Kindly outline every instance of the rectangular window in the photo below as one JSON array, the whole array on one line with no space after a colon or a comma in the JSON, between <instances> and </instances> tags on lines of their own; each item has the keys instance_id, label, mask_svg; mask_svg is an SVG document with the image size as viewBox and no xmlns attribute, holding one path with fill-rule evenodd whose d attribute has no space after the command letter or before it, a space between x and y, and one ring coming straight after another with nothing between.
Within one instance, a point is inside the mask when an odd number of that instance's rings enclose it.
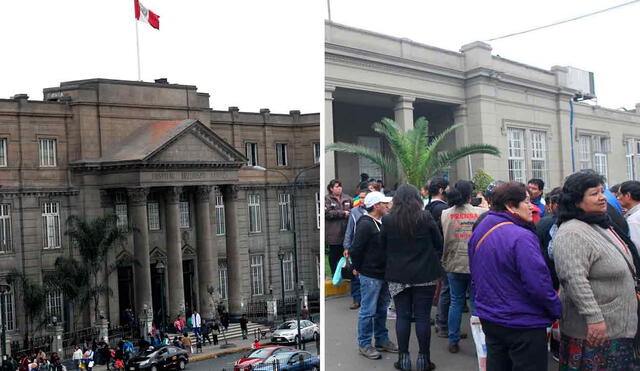
<instances>
[{"instance_id":1,"label":"rectangular window","mask_svg":"<svg viewBox=\"0 0 640 371\"><path fill-rule=\"evenodd\" d=\"M7 140L6 138L2 138L1 140L0 138L0 167L6 167L7 165Z\"/></svg>"},{"instance_id":2,"label":"rectangular window","mask_svg":"<svg viewBox=\"0 0 640 371\"><path fill-rule=\"evenodd\" d=\"M190 205L186 194L182 193L180 199L179 207L180 221L180 228L185 229L190 228Z\"/></svg>"},{"instance_id":3,"label":"rectangular window","mask_svg":"<svg viewBox=\"0 0 640 371\"><path fill-rule=\"evenodd\" d=\"M56 167L56 139L39 139L39 144L40 166L43 167Z\"/></svg>"},{"instance_id":4,"label":"rectangular window","mask_svg":"<svg viewBox=\"0 0 640 371\"><path fill-rule=\"evenodd\" d=\"M264 295L263 268L263 255L252 255L250 258L250 264L252 285L251 286L253 296Z\"/></svg>"},{"instance_id":5,"label":"rectangular window","mask_svg":"<svg viewBox=\"0 0 640 371\"><path fill-rule=\"evenodd\" d=\"M249 231L253 233L261 232L261 220L260 199L260 195L254 194L247 195L248 200L249 216L249 227L250 225Z\"/></svg>"},{"instance_id":6,"label":"rectangular window","mask_svg":"<svg viewBox=\"0 0 640 371\"><path fill-rule=\"evenodd\" d=\"M63 311L62 292L59 290L52 290L47 291L46 304L46 312L49 317L56 316L58 321L62 321L63 316Z\"/></svg>"},{"instance_id":7,"label":"rectangular window","mask_svg":"<svg viewBox=\"0 0 640 371\"><path fill-rule=\"evenodd\" d=\"M226 262L219 262L218 273L219 271L219 285L221 297L221 299L227 299L228 291L228 290L227 267Z\"/></svg>"},{"instance_id":8,"label":"rectangular window","mask_svg":"<svg viewBox=\"0 0 640 371\"><path fill-rule=\"evenodd\" d=\"M257 143L253 142L246 142L245 145L245 154L248 160L248 165L251 166L257 166L258 164L258 152Z\"/></svg>"},{"instance_id":9,"label":"rectangular window","mask_svg":"<svg viewBox=\"0 0 640 371\"><path fill-rule=\"evenodd\" d=\"M531 174L532 178L542 179L543 181L547 181L546 173L547 175L547 136L546 132L531 130Z\"/></svg>"},{"instance_id":10,"label":"rectangular window","mask_svg":"<svg viewBox=\"0 0 640 371\"><path fill-rule=\"evenodd\" d=\"M152 202L148 202L147 204L148 222L148 226L149 230L160 230L159 204L156 200Z\"/></svg>"},{"instance_id":11,"label":"rectangular window","mask_svg":"<svg viewBox=\"0 0 640 371\"><path fill-rule=\"evenodd\" d=\"M224 205L223 196L216 196L215 203L216 226L216 235L225 235L225 212Z\"/></svg>"},{"instance_id":12,"label":"rectangular window","mask_svg":"<svg viewBox=\"0 0 640 371\"><path fill-rule=\"evenodd\" d=\"M15 324L15 313L14 309L15 307L14 296L12 288L10 286L9 290L3 293L0 293L0 304L2 307L0 308L4 313L3 320L4 318L4 324L7 331L12 331L16 329Z\"/></svg>"},{"instance_id":13,"label":"rectangular window","mask_svg":"<svg viewBox=\"0 0 640 371\"><path fill-rule=\"evenodd\" d=\"M276 145L277 165L280 166L287 166L288 162L287 161L287 144L281 143L277 143Z\"/></svg>"},{"instance_id":14,"label":"rectangular window","mask_svg":"<svg viewBox=\"0 0 640 371\"><path fill-rule=\"evenodd\" d=\"M314 164L318 164L320 161L320 143L316 142L313 143L313 148Z\"/></svg>"},{"instance_id":15,"label":"rectangular window","mask_svg":"<svg viewBox=\"0 0 640 371\"><path fill-rule=\"evenodd\" d=\"M625 141L626 153L626 157L627 179L630 180L636 180L635 161L635 155L634 150L635 148L633 139L629 139Z\"/></svg>"},{"instance_id":16,"label":"rectangular window","mask_svg":"<svg viewBox=\"0 0 640 371\"><path fill-rule=\"evenodd\" d=\"M279 197L280 222L280 230L283 231L291 230L291 203L290 194L283 193L278 195Z\"/></svg>"},{"instance_id":17,"label":"rectangular window","mask_svg":"<svg viewBox=\"0 0 640 371\"><path fill-rule=\"evenodd\" d=\"M60 231L60 226L59 203L55 202L46 202L42 204L43 232L43 247L46 249L61 248Z\"/></svg>"},{"instance_id":18,"label":"rectangular window","mask_svg":"<svg viewBox=\"0 0 640 371\"><path fill-rule=\"evenodd\" d=\"M121 228L126 228L128 225L128 217L127 198L125 192L119 192L115 194L115 213L118 219L117 222L117 226Z\"/></svg>"},{"instance_id":19,"label":"rectangular window","mask_svg":"<svg viewBox=\"0 0 640 371\"><path fill-rule=\"evenodd\" d=\"M595 153L594 156L594 164L595 162L594 170L601 175L605 177L605 180L608 176L607 155L604 153Z\"/></svg>"},{"instance_id":20,"label":"rectangular window","mask_svg":"<svg viewBox=\"0 0 640 371\"><path fill-rule=\"evenodd\" d=\"M592 169L591 160L591 140L590 136L581 135L579 138L579 156L580 170L588 169Z\"/></svg>"},{"instance_id":21,"label":"rectangular window","mask_svg":"<svg viewBox=\"0 0 640 371\"><path fill-rule=\"evenodd\" d=\"M13 251L12 244L12 237L10 208L10 204L0 204L0 254L4 253L8 253Z\"/></svg>"},{"instance_id":22,"label":"rectangular window","mask_svg":"<svg viewBox=\"0 0 640 371\"><path fill-rule=\"evenodd\" d=\"M320 193L316 191L315 196L316 216L316 222L317 229L320 229L321 218L320 199Z\"/></svg>"},{"instance_id":23,"label":"rectangular window","mask_svg":"<svg viewBox=\"0 0 640 371\"><path fill-rule=\"evenodd\" d=\"M284 283L284 287L285 291L292 291L294 288L294 261L292 251L285 254L283 261Z\"/></svg>"},{"instance_id":24,"label":"rectangular window","mask_svg":"<svg viewBox=\"0 0 640 371\"><path fill-rule=\"evenodd\" d=\"M508 128L508 163L509 181L518 181L524 183L526 182L525 167L525 152L524 133L524 129Z\"/></svg>"}]
</instances>

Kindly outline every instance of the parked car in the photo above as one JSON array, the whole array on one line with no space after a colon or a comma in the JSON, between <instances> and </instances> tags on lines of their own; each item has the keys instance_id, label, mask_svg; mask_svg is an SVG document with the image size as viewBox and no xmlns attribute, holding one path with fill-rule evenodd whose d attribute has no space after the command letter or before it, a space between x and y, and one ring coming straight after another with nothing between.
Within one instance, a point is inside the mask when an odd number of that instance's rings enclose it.
<instances>
[{"instance_id":1,"label":"parked car","mask_svg":"<svg viewBox=\"0 0 640 371\"><path fill-rule=\"evenodd\" d=\"M282 323L274 330L270 341L275 344L284 343L297 343L298 332L296 319ZM319 335L320 330L318 325L308 320L300 320L300 331L303 341L312 340L316 339Z\"/></svg>"},{"instance_id":2,"label":"parked car","mask_svg":"<svg viewBox=\"0 0 640 371\"><path fill-rule=\"evenodd\" d=\"M276 345L268 345L254 350L249 353L238 360L234 364L234 371L247 371L252 370L252 366L256 364L260 363L269 357L273 355L283 351L287 352L295 350L295 349L289 347Z\"/></svg>"},{"instance_id":3,"label":"parked car","mask_svg":"<svg viewBox=\"0 0 640 371\"><path fill-rule=\"evenodd\" d=\"M281 351L269 357L263 361L253 366L252 371L270 371L274 369L274 365L275 363L278 371L306 371L308 370L315 371L320 371L320 361L319 356L310 353L306 351L298 350L292 350L290 351Z\"/></svg>"},{"instance_id":4,"label":"parked car","mask_svg":"<svg viewBox=\"0 0 640 371\"><path fill-rule=\"evenodd\" d=\"M183 349L171 345L168 345L157 348L151 347L147 350L140 353L128 361L126 367L127 371L145 370L154 371L170 369L175 369L184 370L189 360L187 352Z\"/></svg>"}]
</instances>

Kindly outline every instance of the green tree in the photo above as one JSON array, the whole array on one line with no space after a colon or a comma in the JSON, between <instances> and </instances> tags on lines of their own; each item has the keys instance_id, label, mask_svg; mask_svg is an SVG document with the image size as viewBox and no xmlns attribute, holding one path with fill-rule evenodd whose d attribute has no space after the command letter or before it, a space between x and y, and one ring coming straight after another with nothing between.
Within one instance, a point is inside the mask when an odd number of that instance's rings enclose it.
<instances>
[{"instance_id":1,"label":"green tree","mask_svg":"<svg viewBox=\"0 0 640 371\"><path fill-rule=\"evenodd\" d=\"M25 335L25 348L29 348L31 343L31 334L43 327L48 321L45 314L46 308L46 287L35 282L28 276L22 272L12 271L7 278L8 283L17 288L18 295L22 300L26 324Z\"/></svg>"},{"instance_id":2,"label":"green tree","mask_svg":"<svg viewBox=\"0 0 640 371\"><path fill-rule=\"evenodd\" d=\"M72 246L77 252L78 260L74 257L57 257L55 264L55 272L46 277L47 284L62 290L65 297L72 301L76 308L83 308L91 304L95 318L99 320L99 298L104 295L108 296L112 295L112 291L108 285L108 278L119 266L132 263L132 261L123 261L109 262L109 253L123 244L126 240L129 229L118 226L116 214L107 214L88 221L82 219L74 215L70 216L67 220L67 230L65 234L70 237Z\"/></svg>"},{"instance_id":3,"label":"green tree","mask_svg":"<svg viewBox=\"0 0 640 371\"><path fill-rule=\"evenodd\" d=\"M374 131L383 135L387 140L391 149L391 156L386 156L379 152L360 145L340 142L331 144L325 149L340 152L349 153L366 158L378 165L388 175L395 175L402 182L410 183L418 188L424 185L426 180L440 173L458 160L472 154L483 153L499 156L500 152L495 146L484 144L474 144L442 152L441 147L446 137L462 125L452 125L430 141L428 134L428 122L425 117L420 117L415 123L413 128L404 133L397 123L388 118L384 118L379 122L374 123L372 127Z\"/></svg>"},{"instance_id":4,"label":"green tree","mask_svg":"<svg viewBox=\"0 0 640 371\"><path fill-rule=\"evenodd\" d=\"M488 185L494 181L494 178L489 175L488 173L481 169L480 169L475 172L472 181L476 187L477 192L484 192L488 186Z\"/></svg>"}]
</instances>

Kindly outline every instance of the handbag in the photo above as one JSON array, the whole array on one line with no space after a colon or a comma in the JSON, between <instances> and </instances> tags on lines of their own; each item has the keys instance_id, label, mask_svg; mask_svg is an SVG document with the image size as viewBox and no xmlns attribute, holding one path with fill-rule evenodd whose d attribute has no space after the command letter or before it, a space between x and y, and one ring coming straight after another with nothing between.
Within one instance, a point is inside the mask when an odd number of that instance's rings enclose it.
<instances>
[{"instance_id":1,"label":"handbag","mask_svg":"<svg viewBox=\"0 0 640 371\"><path fill-rule=\"evenodd\" d=\"M341 275L342 279L347 279L351 280L355 278L353 271L354 267L353 269L352 263L350 258L345 258L345 262L346 261L344 265L341 269Z\"/></svg>"}]
</instances>

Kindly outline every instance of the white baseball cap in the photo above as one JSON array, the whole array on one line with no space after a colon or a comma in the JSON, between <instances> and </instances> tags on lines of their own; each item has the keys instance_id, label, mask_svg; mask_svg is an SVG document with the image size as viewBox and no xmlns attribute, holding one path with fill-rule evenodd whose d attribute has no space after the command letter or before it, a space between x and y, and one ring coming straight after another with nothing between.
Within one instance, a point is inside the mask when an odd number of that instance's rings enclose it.
<instances>
[{"instance_id":1,"label":"white baseball cap","mask_svg":"<svg viewBox=\"0 0 640 371\"><path fill-rule=\"evenodd\" d=\"M375 191L367 194L364 201L365 208L369 208L378 203L387 203L392 201L392 197L388 197L384 196L384 194L380 192Z\"/></svg>"}]
</instances>

